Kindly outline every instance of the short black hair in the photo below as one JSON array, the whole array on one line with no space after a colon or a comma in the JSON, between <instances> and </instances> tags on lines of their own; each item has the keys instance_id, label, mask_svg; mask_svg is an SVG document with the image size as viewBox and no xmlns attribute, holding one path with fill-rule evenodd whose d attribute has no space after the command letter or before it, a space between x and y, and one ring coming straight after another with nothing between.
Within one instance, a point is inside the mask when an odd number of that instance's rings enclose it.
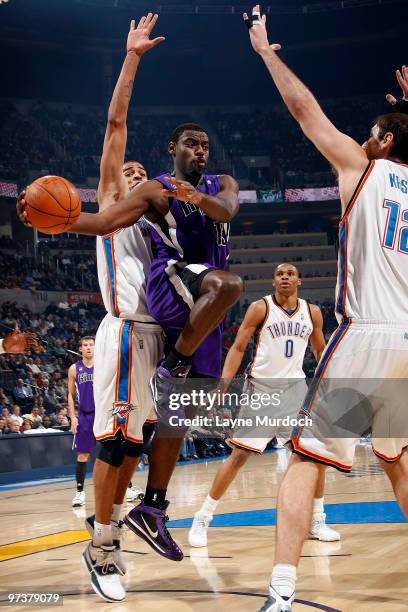
<instances>
[{"instance_id":1,"label":"short black hair","mask_svg":"<svg viewBox=\"0 0 408 612\"><path fill-rule=\"evenodd\" d=\"M396 157L404 163L408 163L408 115L401 113L390 113L388 114L383 114L376 118L375 122L379 127L378 137L382 139L387 132L391 132L394 136L394 140L392 148L390 152L392 156Z\"/></svg>"},{"instance_id":2,"label":"short black hair","mask_svg":"<svg viewBox=\"0 0 408 612\"><path fill-rule=\"evenodd\" d=\"M298 276L300 276L298 267L293 263L291 262L280 262L274 269L273 274L273 278L274 278L277 272L279 267L283 265L289 265L293 267L296 271Z\"/></svg>"},{"instance_id":3,"label":"short black hair","mask_svg":"<svg viewBox=\"0 0 408 612\"><path fill-rule=\"evenodd\" d=\"M205 129L199 125L194 123L185 123L177 126L173 131L171 135L168 142L173 142L177 143L179 139L183 132L188 130L206 133Z\"/></svg>"}]
</instances>

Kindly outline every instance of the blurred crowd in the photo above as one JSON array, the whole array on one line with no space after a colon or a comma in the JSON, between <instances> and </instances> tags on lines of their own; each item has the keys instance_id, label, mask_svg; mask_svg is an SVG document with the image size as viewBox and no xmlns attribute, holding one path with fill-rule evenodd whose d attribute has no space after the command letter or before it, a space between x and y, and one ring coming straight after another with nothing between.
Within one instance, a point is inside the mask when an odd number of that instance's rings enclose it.
<instances>
[{"instance_id":1,"label":"blurred crowd","mask_svg":"<svg viewBox=\"0 0 408 612\"><path fill-rule=\"evenodd\" d=\"M95 304L79 304L67 309L52 305L48 306L44 313L38 314L31 312L27 306L20 307L12 302L5 302L0 307L0 332L3 336L17 324L21 330L33 330L41 341L43 352L32 352L26 355L0 354L0 433L24 433L29 430L40 430L54 428L62 430L69 430L70 425L67 415L67 371L70 365L81 357L77 354L80 337L86 335L94 335L101 319L104 315L104 308Z\"/></svg>"},{"instance_id":2,"label":"blurred crowd","mask_svg":"<svg viewBox=\"0 0 408 612\"><path fill-rule=\"evenodd\" d=\"M191 121L201 123L218 136L218 144L212 148L209 171L222 172L226 159L236 178L250 180L250 187L299 187L334 184L335 179L328 164L305 137L284 107L263 106L259 108L249 108L241 112L218 110L208 112L197 120L194 115L160 114L140 115L130 108L128 120L128 137L127 158L142 161L151 177L167 171L171 165L167 149L168 138L178 124ZM23 113L11 100L0 101L0 111L7 120L4 124L0 144L0 178L16 180L21 185L26 184L29 171L37 175L54 174L65 176L75 183L95 186L99 175L99 165L106 125L106 109L86 108L79 110L67 105L52 105L40 100L34 101ZM371 98L363 97L329 102L323 105L326 112L339 128L361 142L366 139L369 121L388 109L380 97ZM251 167L250 157L270 156L270 162L262 167Z\"/></svg>"}]
</instances>

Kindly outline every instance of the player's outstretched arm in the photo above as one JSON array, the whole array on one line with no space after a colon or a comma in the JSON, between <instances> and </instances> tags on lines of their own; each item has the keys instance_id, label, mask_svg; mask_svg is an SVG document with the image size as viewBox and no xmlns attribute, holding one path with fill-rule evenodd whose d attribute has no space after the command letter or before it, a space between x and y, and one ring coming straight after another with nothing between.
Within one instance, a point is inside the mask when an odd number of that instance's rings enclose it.
<instances>
[{"instance_id":1,"label":"player's outstretched arm","mask_svg":"<svg viewBox=\"0 0 408 612\"><path fill-rule=\"evenodd\" d=\"M127 41L127 53L113 94L108 113L108 121L105 136L100 166L100 180L98 188L98 201L100 210L115 203L125 191L125 180L122 170L125 156L127 137L127 115L135 77L142 55L165 39L161 35L151 40L150 36L158 18L157 14L150 13L146 16L142 16L136 28L134 19L131 23Z\"/></svg>"},{"instance_id":2,"label":"player's outstretched arm","mask_svg":"<svg viewBox=\"0 0 408 612\"><path fill-rule=\"evenodd\" d=\"M397 100L392 94L387 94L386 99L394 108L398 112L408 114L408 67L403 64L401 70L396 70L396 77L399 85L401 86L402 96L401 100Z\"/></svg>"},{"instance_id":3,"label":"player's outstretched arm","mask_svg":"<svg viewBox=\"0 0 408 612\"><path fill-rule=\"evenodd\" d=\"M310 337L310 341L313 353L317 362L319 362L322 354L324 350L326 344L323 332L323 319L321 311L318 306L313 304L309 304L313 325L313 331Z\"/></svg>"},{"instance_id":4,"label":"player's outstretched arm","mask_svg":"<svg viewBox=\"0 0 408 612\"><path fill-rule=\"evenodd\" d=\"M69 228L69 233L76 233L90 235L105 235L115 231L132 225L146 212L154 206L157 202L162 200L160 183L152 180L144 183L139 186L124 198L120 200L112 207L108 207L97 213L81 213L76 223Z\"/></svg>"},{"instance_id":5,"label":"player's outstretched arm","mask_svg":"<svg viewBox=\"0 0 408 612\"><path fill-rule=\"evenodd\" d=\"M68 390L67 394L68 410L68 416L71 422L70 432L74 434L77 432L78 420L75 413L75 402L74 398L76 391L75 378L76 380L76 367L73 363L68 370Z\"/></svg>"},{"instance_id":6,"label":"player's outstretched arm","mask_svg":"<svg viewBox=\"0 0 408 612\"><path fill-rule=\"evenodd\" d=\"M228 175L222 175L220 178L220 190L216 197L200 192L196 188L186 181L182 181L169 176L167 179L173 186L172 190L162 189L163 195L176 197L179 201L189 202L196 205L204 211L208 217L217 222L224 223L230 222L237 213L239 209L239 187L235 179Z\"/></svg>"},{"instance_id":7,"label":"player's outstretched arm","mask_svg":"<svg viewBox=\"0 0 408 612\"><path fill-rule=\"evenodd\" d=\"M354 176L349 177L350 187L346 185L342 195L346 198L354 192L355 184L366 167L368 162L367 158L361 146L350 137L340 132L331 122L324 113L312 93L278 56L277 52L280 48L279 44L269 44L266 26L266 15L260 16L260 6L256 5L253 9L251 18L244 12L244 20L249 29L250 40L253 48L262 58L288 109L297 121L305 134L336 169L341 182L343 173L350 173ZM350 194L346 193L350 190Z\"/></svg>"},{"instance_id":8,"label":"player's outstretched arm","mask_svg":"<svg viewBox=\"0 0 408 612\"><path fill-rule=\"evenodd\" d=\"M221 385L224 391L226 391L230 382L237 373L241 364L246 349L251 339L257 330L264 322L267 312L267 307L264 299L260 299L250 305L242 322L234 342L228 352L224 365L221 377L222 379Z\"/></svg>"}]
</instances>

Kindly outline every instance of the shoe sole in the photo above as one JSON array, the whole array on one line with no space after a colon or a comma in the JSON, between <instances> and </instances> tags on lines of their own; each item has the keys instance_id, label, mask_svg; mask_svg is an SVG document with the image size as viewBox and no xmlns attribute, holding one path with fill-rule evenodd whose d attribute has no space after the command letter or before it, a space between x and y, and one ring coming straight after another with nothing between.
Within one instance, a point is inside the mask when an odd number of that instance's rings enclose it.
<instances>
[{"instance_id":1,"label":"shoe sole","mask_svg":"<svg viewBox=\"0 0 408 612\"><path fill-rule=\"evenodd\" d=\"M328 539L317 537L318 536L309 535L308 538L310 540L318 541L323 542L336 542L341 541L341 537L333 539Z\"/></svg>"},{"instance_id":2,"label":"shoe sole","mask_svg":"<svg viewBox=\"0 0 408 612\"><path fill-rule=\"evenodd\" d=\"M85 567L91 576L91 586L94 592L104 600L108 602L113 603L123 601L126 597L126 592L124 597L119 599L115 599L108 596L104 594L100 588L95 576L92 565L88 559L88 554L87 556L88 548L82 553L82 562Z\"/></svg>"},{"instance_id":3,"label":"shoe sole","mask_svg":"<svg viewBox=\"0 0 408 612\"><path fill-rule=\"evenodd\" d=\"M180 559L175 559L166 554L159 546L159 545L150 539L140 527L137 523L135 523L128 515L124 517L124 522L129 529L136 535L142 539L156 552L165 558L174 561L181 561L183 558L183 554Z\"/></svg>"}]
</instances>

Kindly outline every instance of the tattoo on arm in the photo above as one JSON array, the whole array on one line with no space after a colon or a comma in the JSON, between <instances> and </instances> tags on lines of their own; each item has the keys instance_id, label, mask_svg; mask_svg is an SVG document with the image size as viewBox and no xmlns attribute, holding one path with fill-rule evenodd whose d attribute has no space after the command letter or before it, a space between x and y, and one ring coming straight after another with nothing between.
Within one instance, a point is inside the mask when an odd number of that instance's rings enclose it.
<instances>
[{"instance_id":1,"label":"tattoo on arm","mask_svg":"<svg viewBox=\"0 0 408 612\"><path fill-rule=\"evenodd\" d=\"M130 80L128 85L127 86L127 91L128 89L127 96L130 99L132 95L134 80Z\"/></svg>"}]
</instances>

